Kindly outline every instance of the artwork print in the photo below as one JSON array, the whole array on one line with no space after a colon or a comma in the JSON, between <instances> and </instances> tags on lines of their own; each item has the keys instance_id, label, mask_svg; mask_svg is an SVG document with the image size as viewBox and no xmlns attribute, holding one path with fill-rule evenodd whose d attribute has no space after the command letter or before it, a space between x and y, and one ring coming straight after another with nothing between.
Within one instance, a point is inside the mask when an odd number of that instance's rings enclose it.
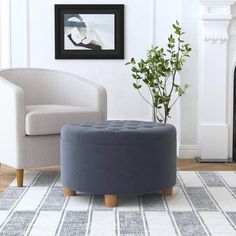
<instances>
[{"instance_id":1,"label":"artwork print","mask_svg":"<svg viewBox=\"0 0 236 236\"><path fill-rule=\"evenodd\" d=\"M115 50L115 45L114 24L115 18L114 14L64 14L64 46L65 50Z\"/></svg>"},{"instance_id":2,"label":"artwork print","mask_svg":"<svg viewBox=\"0 0 236 236\"><path fill-rule=\"evenodd\" d=\"M55 58L58 59L120 59L124 58L124 5L55 5Z\"/></svg>"}]
</instances>

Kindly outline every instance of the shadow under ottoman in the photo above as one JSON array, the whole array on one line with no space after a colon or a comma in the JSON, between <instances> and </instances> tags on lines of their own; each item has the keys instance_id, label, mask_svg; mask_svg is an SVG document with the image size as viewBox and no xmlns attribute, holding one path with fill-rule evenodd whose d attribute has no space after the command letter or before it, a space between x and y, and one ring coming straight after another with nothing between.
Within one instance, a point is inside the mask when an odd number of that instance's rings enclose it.
<instances>
[{"instance_id":1,"label":"shadow under ottoman","mask_svg":"<svg viewBox=\"0 0 236 236\"><path fill-rule=\"evenodd\" d=\"M117 195L126 194L146 194L161 191L163 195L172 195L172 188L176 182L176 131L175 127L169 124L165 124L141 121L130 121L115 121L93 122L77 124L68 124L62 128L61 137L61 177L62 183L65 188L64 193L69 196L75 195L75 191L96 194L101 194L105 195L105 204L109 207L113 207L117 205Z\"/></svg>"}]
</instances>

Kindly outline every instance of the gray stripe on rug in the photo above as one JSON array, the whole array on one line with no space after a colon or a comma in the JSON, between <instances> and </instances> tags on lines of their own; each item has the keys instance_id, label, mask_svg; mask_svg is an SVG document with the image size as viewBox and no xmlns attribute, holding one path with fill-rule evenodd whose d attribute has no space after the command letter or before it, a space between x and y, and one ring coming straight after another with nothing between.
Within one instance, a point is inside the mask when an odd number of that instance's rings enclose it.
<instances>
[{"instance_id":1,"label":"gray stripe on rug","mask_svg":"<svg viewBox=\"0 0 236 236\"><path fill-rule=\"evenodd\" d=\"M9 236L15 235L20 236L22 235L23 236L27 230L35 214L35 211L17 211L13 213L13 214L0 233L0 235Z\"/></svg>"},{"instance_id":2,"label":"gray stripe on rug","mask_svg":"<svg viewBox=\"0 0 236 236\"><path fill-rule=\"evenodd\" d=\"M214 203L209 196L206 191L203 187L185 187L185 189L192 203L197 211L218 211L218 210Z\"/></svg>"},{"instance_id":3,"label":"gray stripe on rug","mask_svg":"<svg viewBox=\"0 0 236 236\"><path fill-rule=\"evenodd\" d=\"M207 235L197 216L194 212L174 212L172 213L174 217L174 218L180 232L181 236L187 236L191 235L192 236Z\"/></svg>"},{"instance_id":4,"label":"gray stripe on rug","mask_svg":"<svg viewBox=\"0 0 236 236\"><path fill-rule=\"evenodd\" d=\"M161 194L159 193L157 194L150 194L142 195L141 198L143 209L146 211L165 211L165 208L163 198Z\"/></svg>"},{"instance_id":5,"label":"gray stripe on rug","mask_svg":"<svg viewBox=\"0 0 236 236\"><path fill-rule=\"evenodd\" d=\"M204 181L208 188L209 187L225 187L225 185L222 180L221 180L219 176L215 175L217 174L213 172L204 171L200 171L198 172L201 177Z\"/></svg>"},{"instance_id":6,"label":"gray stripe on rug","mask_svg":"<svg viewBox=\"0 0 236 236\"><path fill-rule=\"evenodd\" d=\"M180 176L176 175L176 182L175 186L181 186L181 182L179 177Z\"/></svg>"},{"instance_id":7,"label":"gray stripe on rug","mask_svg":"<svg viewBox=\"0 0 236 236\"><path fill-rule=\"evenodd\" d=\"M66 200L64 206L62 208L61 215L58 226L57 227L56 231L55 236L58 236L58 233L61 228L62 223L64 219L64 216L66 212L66 210L65 210L69 201L69 197L66 197Z\"/></svg>"},{"instance_id":8,"label":"gray stripe on rug","mask_svg":"<svg viewBox=\"0 0 236 236\"><path fill-rule=\"evenodd\" d=\"M63 187L55 187L55 186L51 188L40 210L49 211L61 211L64 205L66 198L64 195L63 191Z\"/></svg>"},{"instance_id":9,"label":"gray stripe on rug","mask_svg":"<svg viewBox=\"0 0 236 236\"><path fill-rule=\"evenodd\" d=\"M49 172L43 171L45 172L42 172L38 179L36 181L33 185L34 186L46 186L51 185L54 181L58 173L57 171L47 171Z\"/></svg>"},{"instance_id":10,"label":"gray stripe on rug","mask_svg":"<svg viewBox=\"0 0 236 236\"><path fill-rule=\"evenodd\" d=\"M229 218L229 217L226 213L221 207L220 205L216 200L212 194L206 186L206 184L204 180L202 180L202 178L200 178L202 182L206 188L206 190L211 197L211 198L214 202L216 206L217 206L219 211L223 214L226 219L234 229L235 230L236 228L234 224L232 224L232 223ZM223 183L225 182L221 182L224 184L224 188L228 189L227 188L227 186ZM200 174L200 172L195 172L198 173L199 176L201 177ZM218 175L217 177L219 178Z\"/></svg>"},{"instance_id":11,"label":"gray stripe on rug","mask_svg":"<svg viewBox=\"0 0 236 236\"><path fill-rule=\"evenodd\" d=\"M230 187L230 189L234 194L236 197L236 187Z\"/></svg>"},{"instance_id":12,"label":"gray stripe on rug","mask_svg":"<svg viewBox=\"0 0 236 236\"><path fill-rule=\"evenodd\" d=\"M59 235L62 236L68 236L81 235L85 235L88 221L88 211L76 211L78 212L72 211L67 211L63 222L61 230Z\"/></svg>"},{"instance_id":13,"label":"gray stripe on rug","mask_svg":"<svg viewBox=\"0 0 236 236\"><path fill-rule=\"evenodd\" d=\"M143 206L142 197L143 196L139 195L139 210L141 214L142 218L142 219L144 223L145 232L146 232L148 236L150 236L150 233L148 224L146 216L146 213ZM164 205L164 202L163 203Z\"/></svg>"},{"instance_id":14,"label":"gray stripe on rug","mask_svg":"<svg viewBox=\"0 0 236 236\"><path fill-rule=\"evenodd\" d=\"M228 212L225 214L227 214L235 226L236 226L236 212Z\"/></svg>"},{"instance_id":15,"label":"gray stripe on rug","mask_svg":"<svg viewBox=\"0 0 236 236\"><path fill-rule=\"evenodd\" d=\"M22 195L26 188L24 187L20 188L12 186L11 186L4 192L0 199L0 210L10 210L16 202L21 195Z\"/></svg>"},{"instance_id":16,"label":"gray stripe on rug","mask_svg":"<svg viewBox=\"0 0 236 236\"><path fill-rule=\"evenodd\" d=\"M145 235L144 223L143 222L141 212L137 211L123 211L119 212L120 231L120 235L123 236L132 235L141 236Z\"/></svg>"},{"instance_id":17,"label":"gray stripe on rug","mask_svg":"<svg viewBox=\"0 0 236 236\"><path fill-rule=\"evenodd\" d=\"M116 206L114 213L115 211L115 236L116 236L120 235L118 233L119 230L118 229L118 210Z\"/></svg>"}]
</instances>

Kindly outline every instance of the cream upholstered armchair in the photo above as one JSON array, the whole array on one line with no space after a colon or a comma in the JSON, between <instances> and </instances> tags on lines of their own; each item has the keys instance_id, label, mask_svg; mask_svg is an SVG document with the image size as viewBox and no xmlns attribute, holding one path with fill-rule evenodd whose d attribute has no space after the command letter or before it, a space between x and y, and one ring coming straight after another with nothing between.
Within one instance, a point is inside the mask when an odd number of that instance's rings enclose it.
<instances>
[{"instance_id":1,"label":"cream upholstered armchair","mask_svg":"<svg viewBox=\"0 0 236 236\"><path fill-rule=\"evenodd\" d=\"M0 118L0 163L16 168L17 186L23 186L23 179L24 169L56 165L60 165L60 131L62 126L68 123L76 123L94 121L106 120L107 103L106 90L102 87L94 83L75 75L59 71L40 69L10 69L0 71L0 107L1 111Z\"/></svg>"}]
</instances>

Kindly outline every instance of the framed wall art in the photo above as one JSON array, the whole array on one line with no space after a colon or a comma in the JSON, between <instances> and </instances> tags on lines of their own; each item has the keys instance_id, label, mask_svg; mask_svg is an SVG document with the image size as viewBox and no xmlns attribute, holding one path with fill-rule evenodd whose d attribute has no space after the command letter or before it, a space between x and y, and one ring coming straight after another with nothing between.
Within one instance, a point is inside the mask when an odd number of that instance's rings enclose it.
<instances>
[{"instance_id":1,"label":"framed wall art","mask_svg":"<svg viewBox=\"0 0 236 236\"><path fill-rule=\"evenodd\" d=\"M55 58L58 59L124 59L124 5L105 5L55 5Z\"/></svg>"}]
</instances>

